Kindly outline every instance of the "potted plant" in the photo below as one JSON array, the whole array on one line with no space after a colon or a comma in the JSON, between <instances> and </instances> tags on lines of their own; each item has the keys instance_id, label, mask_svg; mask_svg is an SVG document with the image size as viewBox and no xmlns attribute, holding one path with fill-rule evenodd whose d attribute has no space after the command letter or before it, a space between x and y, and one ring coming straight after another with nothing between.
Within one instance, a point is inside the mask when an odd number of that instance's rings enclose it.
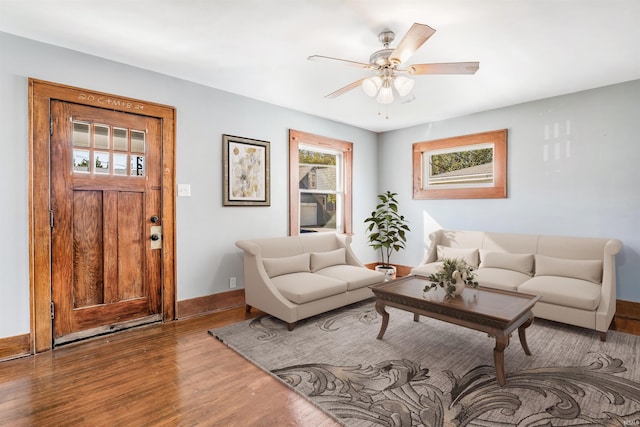
<instances>
[{"instance_id":1,"label":"potted plant","mask_svg":"<svg viewBox=\"0 0 640 427\"><path fill-rule=\"evenodd\" d=\"M406 238L406 232L410 231L404 216L400 215L398 211L398 202L396 199L397 193L386 191L385 193L378 195L379 203L369 217L364 220L365 224L368 224L367 231L368 244L376 250L380 250L381 258L381 262L376 266L376 270L384 272L387 280L396 278L396 268L390 262L390 257L393 252L405 248Z\"/></svg>"},{"instance_id":2,"label":"potted plant","mask_svg":"<svg viewBox=\"0 0 640 427\"><path fill-rule=\"evenodd\" d=\"M446 295L446 299L450 299L462 293L466 285L470 285L477 289L479 283L475 280L475 274L473 271L473 267L469 266L464 260L455 258L455 259L444 258L442 267L437 272L426 277L432 283L425 286L423 292L427 292L438 287L444 288Z\"/></svg>"}]
</instances>

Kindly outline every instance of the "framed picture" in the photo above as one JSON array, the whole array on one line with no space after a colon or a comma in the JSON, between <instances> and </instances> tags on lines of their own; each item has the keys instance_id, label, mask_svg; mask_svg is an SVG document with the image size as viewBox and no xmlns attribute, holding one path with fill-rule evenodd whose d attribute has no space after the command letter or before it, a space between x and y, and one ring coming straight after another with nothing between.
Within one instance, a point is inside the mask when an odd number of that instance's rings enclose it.
<instances>
[{"instance_id":1,"label":"framed picture","mask_svg":"<svg viewBox=\"0 0 640 427\"><path fill-rule=\"evenodd\" d=\"M507 129L422 142L413 144L413 199L462 199L485 198L507 198Z\"/></svg>"},{"instance_id":2,"label":"framed picture","mask_svg":"<svg viewBox=\"0 0 640 427\"><path fill-rule=\"evenodd\" d=\"M224 206L270 206L270 142L228 135L223 135L223 202Z\"/></svg>"}]
</instances>

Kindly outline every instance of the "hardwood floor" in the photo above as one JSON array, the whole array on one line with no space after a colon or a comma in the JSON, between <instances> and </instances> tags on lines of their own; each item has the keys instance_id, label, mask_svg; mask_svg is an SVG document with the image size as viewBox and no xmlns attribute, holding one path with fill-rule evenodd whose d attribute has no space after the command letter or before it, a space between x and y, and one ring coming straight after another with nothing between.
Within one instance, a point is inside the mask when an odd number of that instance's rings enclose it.
<instances>
[{"instance_id":1,"label":"hardwood floor","mask_svg":"<svg viewBox=\"0 0 640 427\"><path fill-rule=\"evenodd\" d=\"M0 426L158 426L313 426L331 427L340 425L311 403L225 346L207 333L208 329L257 316L257 313L246 314L243 306L226 311L159 325L145 327L66 346L42 354L0 363Z\"/></svg>"},{"instance_id":2,"label":"hardwood floor","mask_svg":"<svg viewBox=\"0 0 640 427\"><path fill-rule=\"evenodd\" d=\"M340 424L312 404L208 334L206 330L258 316L255 309L248 315L242 307L165 324L144 327L65 346L52 351L24 358L0 362L0 426L7 426L297 426L332 427ZM637 330L627 332L639 334Z\"/></svg>"}]
</instances>

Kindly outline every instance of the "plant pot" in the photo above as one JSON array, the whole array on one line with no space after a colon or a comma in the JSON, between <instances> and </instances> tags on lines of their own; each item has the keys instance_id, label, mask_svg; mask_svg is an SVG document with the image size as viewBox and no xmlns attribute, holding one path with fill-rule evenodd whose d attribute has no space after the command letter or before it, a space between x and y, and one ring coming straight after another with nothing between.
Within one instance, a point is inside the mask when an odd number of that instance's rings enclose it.
<instances>
[{"instance_id":1,"label":"plant pot","mask_svg":"<svg viewBox=\"0 0 640 427\"><path fill-rule=\"evenodd\" d=\"M395 280L396 278L396 266L377 265L374 270L381 272L385 274L385 281Z\"/></svg>"}]
</instances>

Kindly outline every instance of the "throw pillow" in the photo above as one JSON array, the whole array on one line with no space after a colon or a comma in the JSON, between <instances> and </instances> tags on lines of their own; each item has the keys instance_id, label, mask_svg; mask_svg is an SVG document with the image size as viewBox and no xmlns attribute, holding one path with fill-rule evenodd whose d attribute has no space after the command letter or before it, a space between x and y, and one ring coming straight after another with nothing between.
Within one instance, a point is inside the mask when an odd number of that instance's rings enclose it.
<instances>
[{"instance_id":1,"label":"throw pillow","mask_svg":"<svg viewBox=\"0 0 640 427\"><path fill-rule=\"evenodd\" d=\"M558 258L535 254L535 276L557 276L573 278L584 280L600 284L602 280L603 265L601 260L578 260Z\"/></svg>"},{"instance_id":2,"label":"throw pillow","mask_svg":"<svg viewBox=\"0 0 640 427\"><path fill-rule=\"evenodd\" d=\"M480 250L480 256L481 260L479 268L498 268L516 271L533 277L534 254L515 254L503 252L493 252L485 250Z\"/></svg>"},{"instance_id":3,"label":"throw pillow","mask_svg":"<svg viewBox=\"0 0 640 427\"><path fill-rule=\"evenodd\" d=\"M268 276L271 277L292 273L303 272L309 272L310 257L308 252L301 254L287 257L271 258L263 258L263 264Z\"/></svg>"},{"instance_id":4,"label":"throw pillow","mask_svg":"<svg viewBox=\"0 0 640 427\"><path fill-rule=\"evenodd\" d=\"M478 249L472 248L456 248L445 246L437 245L437 256L439 261L445 258L453 259L455 258L462 259L470 266L477 268L479 263L478 260Z\"/></svg>"},{"instance_id":5,"label":"throw pillow","mask_svg":"<svg viewBox=\"0 0 640 427\"><path fill-rule=\"evenodd\" d=\"M344 248L340 248L334 251L322 252L311 252L310 257L311 272L315 272L319 270L330 266L337 265L341 265L346 264L346 252Z\"/></svg>"}]
</instances>

